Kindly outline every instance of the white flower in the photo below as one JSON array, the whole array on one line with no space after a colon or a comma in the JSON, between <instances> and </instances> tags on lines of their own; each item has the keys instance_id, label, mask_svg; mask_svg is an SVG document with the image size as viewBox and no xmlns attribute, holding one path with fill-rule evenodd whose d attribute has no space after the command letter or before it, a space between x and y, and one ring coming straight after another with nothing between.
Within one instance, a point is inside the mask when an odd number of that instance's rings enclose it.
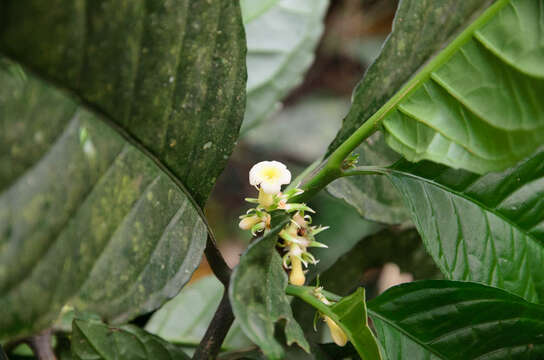
<instances>
[{"instance_id":1,"label":"white flower","mask_svg":"<svg viewBox=\"0 0 544 360\"><path fill-rule=\"evenodd\" d=\"M281 186L285 184L289 184L291 180L291 173L283 163L276 161L263 161L254 165L249 172L249 181L251 185L258 186L267 194L278 194L281 190Z\"/></svg>"}]
</instances>

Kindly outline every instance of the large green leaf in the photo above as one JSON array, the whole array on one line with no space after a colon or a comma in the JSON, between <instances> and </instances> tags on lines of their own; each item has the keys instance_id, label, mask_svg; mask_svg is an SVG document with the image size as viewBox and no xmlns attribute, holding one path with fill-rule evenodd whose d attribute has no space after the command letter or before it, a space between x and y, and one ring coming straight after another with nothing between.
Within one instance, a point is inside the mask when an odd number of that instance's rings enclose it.
<instances>
[{"instance_id":1,"label":"large green leaf","mask_svg":"<svg viewBox=\"0 0 544 360\"><path fill-rule=\"evenodd\" d=\"M210 323L223 295L224 287L215 276L209 276L187 286L173 299L156 311L146 325L145 329L149 332L157 335L170 342L191 345L198 344L203 337L207 328ZM222 348L227 350L251 347L252 344L242 331L236 319L222 344Z\"/></svg>"},{"instance_id":2,"label":"large green leaf","mask_svg":"<svg viewBox=\"0 0 544 360\"><path fill-rule=\"evenodd\" d=\"M332 195L343 200L355 208L363 218L379 222L391 224L398 224L407 222L410 218L409 213L396 189L383 176L375 175L368 175L366 176L358 176L339 178L327 186L327 191ZM358 155L358 164L363 165L371 165L388 166L400 159L400 156L389 148L386 144L382 133L375 133L357 148L354 153Z\"/></svg>"},{"instance_id":3,"label":"large green leaf","mask_svg":"<svg viewBox=\"0 0 544 360\"><path fill-rule=\"evenodd\" d=\"M1 72L0 120L9 131L1 133L2 146L10 145L7 150L14 152L13 162L21 155L28 163L14 182L5 187L0 195L0 306L6 310L0 321L0 338L26 334L44 327L53 321L64 304L70 300L80 308L89 308L112 320L121 321L152 310L177 293L199 263L207 236L206 226L191 198L152 161L136 148L124 140L94 114L85 109L59 91L48 86L33 77L22 83ZM34 141L44 154L27 150ZM11 169L18 172L19 168L7 166ZM50 118L49 126L44 126Z\"/></svg>"},{"instance_id":4,"label":"large green leaf","mask_svg":"<svg viewBox=\"0 0 544 360\"><path fill-rule=\"evenodd\" d=\"M544 274L542 265L544 261L544 161L544 151L540 151L514 167L499 173L490 173L483 176L427 162L414 165L407 162L397 165L395 169L386 170L390 179L402 194L413 216L414 221L428 250L444 274L451 279L481 282L510 291L530 301L544 301Z\"/></svg>"},{"instance_id":5,"label":"large green leaf","mask_svg":"<svg viewBox=\"0 0 544 360\"><path fill-rule=\"evenodd\" d=\"M88 320L76 319L73 321L72 350L73 359L80 360L94 359L102 360L188 360L189 358L181 349L153 335L152 335L137 327L132 325L124 325L120 327L110 327L96 320Z\"/></svg>"},{"instance_id":6,"label":"large green leaf","mask_svg":"<svg viewBox=\"0 0 544 360\"><path fill-rule=\"evenodd\" d=\"M412 360L437 359L459 360L482 359L514 359L535 360L544 358L544 307L529 303L518 297L502 290L473 283L428 280L400 285L391 289L368 303L368 308L379 337L383 344L389 360L408 358Z\"/></svg>"},{"instance_id":7,"label":"large green leaf","mask_svg":"<svg viewBox=\"0 0 544 360\"><path fill-rule=\"evenodd\" d=\"M169 169L178 180L186 186L199 204L203 204L233 147L244 110L245 68L245 43L239 5L231 1L196 1L184 0L138 1L106 0L87 2L80 0L29 1L3 0L2 5L2 21L0 25L0 51L75 94L91 107L101 112L135 143L147 150L165 169Z\"/></svg>"},{"instance_id":8,"label":"large green leaf","mask_svg":"<svg viewBox=\"0 0 544 360\"><path fill-rule=\"evenodd\" d=\"M370 125L383 122L386 132L386 142L412 162L427 159L479 173L501 170L513 165L518 161L534 152L544 139L544 102L537 100L544 89L544 74L539 66L544 58L544 44L539 40L544 32L541 25L540 10L543 5L542 0L499 0L482 15L433 60L369 120ZM523 61L513 63L519 54L525 57Z\"/></svg>"},{"instance_id":9,"label":"large green leaf","mask_svg":"<svg viewBox=\"0 0 544 360\"><path fill-rule=\"evenodd\" d=\"M0 148L0 306L6 310L0 321L0 339L22 336L48 326L68 301L80 308L94 311L111 321L121 322L154 309L176 294L199 263L207 236L206 224L196 202L203 203L234 144L243 112L245 77L243 28L237 4L231 1L199 2L186 1L124 2L114 0L88 3L59 0L47 4L37 1L3 1L0 31L0 50L30 67L34 72L27 75L8 62L0 67ZM37 74L69 90L64 92L32 75Z\"/></svg>"},{"instance_id":10,"label":"large green leaf","mask_svg":"<svg viewBox=\"0 0 544 360\"><path fill-rule=\"evenodd\" d=\"M286 216L279 216L273 217L272 229L265 235L255 240L241 257L240 262L233 273L229 290L229 295L234 315L239 322L242 329L253 342L258 345L267 357L273 359L282 359L284 352L280 344L274 337L275 323L283 319L285 327L285 335L288 344L296 343L309 353L309 346L300 327L294 319L288 299L284 292L287 286L287 277L283 268L281 257L276 251L277 235L289 220Z\"/></svg>"},{"instance_id":11,"label":"large green leaf","mask_svg":"<svg viewBox=\"0 0 544 360\"><path fill-rule=\"evenodd\" d=\"M329 154L342 143L358 128L387 102L417 70L457 32L461 29L474 13L478 12L490 0L466 0L462 1L454 0L423 0L413 1L401 0L393 24L392 32L384 44L379 56L367 70L363 78L354 91L352 107L335 139L329 147Z\"/></svg>"},{"instance_id":12,"label":"large green leaf","mask_svg":"<svg viewBox=\"0 0 544 360\"><path fill-rule=\"evenodd\" d=\"M247 0L241 2L243 10L248 49L247 58L248 77L247 90L247 102L244 123L244 130L254 126L271 114L278 107L278 103L296 86L302 81L303 75L314 59L314 52L323 30L323 21L329 0Z\"/></svg>"}]
</instances>

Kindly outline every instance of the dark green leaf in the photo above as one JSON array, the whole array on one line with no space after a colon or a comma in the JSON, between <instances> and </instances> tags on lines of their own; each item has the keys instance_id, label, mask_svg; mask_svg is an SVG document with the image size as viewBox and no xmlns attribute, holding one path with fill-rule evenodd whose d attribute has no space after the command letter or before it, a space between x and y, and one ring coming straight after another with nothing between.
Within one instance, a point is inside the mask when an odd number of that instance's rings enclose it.
<instances>
[{"instance_id":1,"label":"dark green leaf","mask_svg":"<svg viewBox=\"0 0 544 360\"><path fill-rule=\"evenodd\" d=\"M277 109L281 100L296 86L302 81L303 75L313 61L315 49L323 31L323 21L329 0L278 0L274 1L266 0L251 0L242 2L248 49L247 58L248 77L247 90L247 102L244 123L244 130L255 126Z\"/></svg>"},{"instance_id":2,"label":"dark green leaf","mask_svg":"<svg viewBox=\"0 0 544 360\"><path fill-rule=\"evenodd\" d=\"M90 309L110 320L123 321L152 310L177 293L199 263L207 236L206 226L191 198L152 161L136 148L125 141L101 120L99 116L88 111L61 93L31 76L23 84L0 71L2 86L0 90L0 118L7 131L0 134L2 146L12 145L6 149L15 153L10 159L15 162L19 156L27 160L14 182L5 187L0 195L0 306L6 310L0 320L1 338L23 335L46 327L55 320L60 310L69 300L80 309ZM19 172L19 168L7 166L14 171ZM33 144L41 150L32 150Z\"/></svg>"},{"instance_id":3,"label":"dark green leaf","mask_svg":"<svg viewBox=\"0 0 544 360\"><path fill-rule=\"evenodd\" d=\"M282 266L282 260L276 249L277 235L289 220L286 216L276 216L272 224L272 229L265 235L255 240L241 257L240 262L233 273L229 290L229 295L234 314L244 332L254 343L258 345L267 357L273 359L282 359L284 352L281 345L274 338L274 328L277 321L284 320L286 341L289 345L295 342L309 353L309 346L300 327L294 319L288 299L284 292L287 285L287 277Z\"/></svg>"},{"instance_id":4,"label":"dark green leaf","mask_svg":"<svg viewBox=\"0 0 544 360\"><path fill-rule=\"evenodd\" d=\"M215 276L209 276L187 286L173 299L156 311L146 325L145 330L158 336L170 342L195 345L199 343L212 319L221 299L224 287ZM236 319L222 344L222 348L227 350L245 348L249 348L252 344L242 331Z\"/></svg>"},{"instance_id":5,"label":"dark green leaf","mask_svg":"<svg viewBox=\"0 0 544 360\"><path fill-rule=\"evenodd\" d=\"M0 51L79 96L86 103L102 112L136 143L143 147L188 188L199 204L203 204L234 146L244 109L245 69L245 43L239 6L237 2L225 0L212 2L183 0L139 1L104 0L87 2L67 0L39 1L4 0L0 28Z\"/></svg>"},{"instance_id":6,"label":"dark green leaf","mask_svg":"<svg viewBox=\"0 0 544 360\"><path fill-rule=\"evenodd\" d=\"M385 43L379 56L368 69L363 78L354 91L352 108L344 121L343 126L329 148L329 154L343 142L372 115L386 103L417 70L457 32L463 27L472 14L476 13L490 1L486 0L466 0L462 1L454 0L420 0L416 1L402 0L399 5L395 18L392 31Z\"/></svg>"},{"instance_id":7,"label":"dark green leaf","mask_svg":"<svg viewBox=\"0 0 544 360\"><path fill-rule=\"evenodd\" d=\"M72 354L74 359L79 360L86 360L90 359L103 360L189 360L189 358L181 349L133 325L125 325L116 328L108 326L96 320L87 320L75 319L73 323L72 348Z\"/></svg>"},{"instance_id":8,"label":"dark green leaf","mask_svg":"<svg viewBox=\"0 0 544 360\"><path fill-rule=\"evenodd\" d=\"M313 306L321 313L332 319L346 334L349 340L355 348L363 360L378 360L382 359L378 345L374 336L368 325L367 313L364 288L359 288L353 293L341 299L337 302L330 306L323 304L313 293L314 287L299 287L290 285L287 290L288 294L296 296Z\"/></svg>"},{"instance_id":9,"label":"dark green leaf","mask_svg":"<svg viewBox=\"0 0 544 360\"><path fill-rule=\"evenodd\" d=\"M96 311L109 321L124 321L156 308L179 291L199 263L207 236L206 226L196 202L202 205L234 145L243 113L245 82L245 43L240 12L236 1L197 2L187 0L141 1L102 0L90 2L59 0L51 1L2 1L0 32L0 51L32 69L34 73L52 82L47 84L9 64L1 66L0 111L0 207L0 306L6 310L0 320L1 338L22 336L50 325L68 299L79 309ZM52 83L67 89L67 93L58 90Z\"/></svg>"},{"instance_id":10,"label":"dark green leaf","mask_svg":"<svg viewBox=\"0 0 544 360\"><path fill-rule=\"evenodd\" d=\"M327 186L327 191L332 195L343 200L355 208L363 218L379 222L391 224L396 224L408 222L410 218L409 213L404 204L400 195L387 179L382 176L376 175L369 175L365 176L356 176L341 178L336 180ZM387 146L381 133L376 133L358 147L354 153L359 155L358 164L363 165L373 165L388 166L400 159L399 155L393 151Z\"/></svg>"},{"instance_id":11,"label":"dark green leaf","mask_svg":"<svg viewBox=\"0 0 544 360\"><path fill-rule=\"evenodd\" d=\"M481 282L510 291L530 301L544 301L544 273L541 268L544 261L544 164L544 151L540 151L516 166L501 173L492 173L482 176L427 162L414 165L407 162L390 171L389 177L405 198L416 225L429 252L446 277L451 279Z\"/></svg>"},{"instance_id":12,"label":"dark green leaf","mask_svg":"<svg viewBox=\"0 0 544 360\"><path fill-rule=\"evenodd\" d=\"M480 359L514 359L535 360L544 358L544 307L529 303L518 297L502 290L473 283L428 280L396 286L368 303L369 312L374 322L379 337L383 344L389 360L406 359L408 355L410 360L436 359L461 360Z\"/></svg>"}]
</instances>

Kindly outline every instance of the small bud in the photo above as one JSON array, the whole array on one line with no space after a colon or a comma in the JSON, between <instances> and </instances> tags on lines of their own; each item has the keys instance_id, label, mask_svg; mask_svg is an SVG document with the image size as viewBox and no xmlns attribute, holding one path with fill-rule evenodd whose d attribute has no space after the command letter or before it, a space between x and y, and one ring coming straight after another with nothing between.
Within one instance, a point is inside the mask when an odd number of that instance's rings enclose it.
<instances>
[{"instance_id":1,"label":"small bud","mask_svg":"<svg viewBox=\"0 0 544 360\"><path fill-rule=\"evenodd\" d=\"M300 286L304 285L305 281L305 276L302 267L301 261L298 257L292 256L291 259L291 271L289 277L289 282L294 285Z\"/></svg>"},{"instance_id":2,"label":"small bud","mask_svg":"<svg viewBox=\"0 0 544 360\"><path fill-rule=\"evenodd\" d=\"M239 223L239 225L240 229L245 230L249 230L255 225L262 220L256 215L251 215L253 216L249 216L242 218L242 219Z\"/></svg>"},{"instance_id":3,"label":"small bud","mask_svg":"<svg viewBox=\"0 0 544 360\"><path fill-rule=\"evenodd\" d=\"M339 346L345 346L348 340L348 339L345 333L330 317L324 315L324 319L329 328L331 335L331 336L335 343Z\"/></svg>"}]
</instances>

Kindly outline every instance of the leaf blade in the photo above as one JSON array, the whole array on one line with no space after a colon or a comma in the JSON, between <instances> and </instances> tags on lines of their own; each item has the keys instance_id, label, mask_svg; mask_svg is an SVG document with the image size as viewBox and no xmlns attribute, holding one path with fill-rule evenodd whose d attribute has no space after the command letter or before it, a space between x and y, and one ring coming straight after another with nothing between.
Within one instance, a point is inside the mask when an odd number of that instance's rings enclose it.
<instances>
[{"instance_id":1,"label":"leaf blade","mask_svg":"<svg viewBox=\"0 0 544 360\"><path fill-rule=\"evenodd\" d=\"M440 280L438 281L429 280L405 284L393 288L368 303L369 310L383 341L398 341L405 346L411 346L413 359L472 359L490 357L494 359L527 358L538 358L544 351L544 324L541 320L544 307L529 303L520 298L505 291L479 284ZM390 359L402 357L399 347L391 346L392 343L385 342L384 346Z\"/></svg>"}]
</instances>

